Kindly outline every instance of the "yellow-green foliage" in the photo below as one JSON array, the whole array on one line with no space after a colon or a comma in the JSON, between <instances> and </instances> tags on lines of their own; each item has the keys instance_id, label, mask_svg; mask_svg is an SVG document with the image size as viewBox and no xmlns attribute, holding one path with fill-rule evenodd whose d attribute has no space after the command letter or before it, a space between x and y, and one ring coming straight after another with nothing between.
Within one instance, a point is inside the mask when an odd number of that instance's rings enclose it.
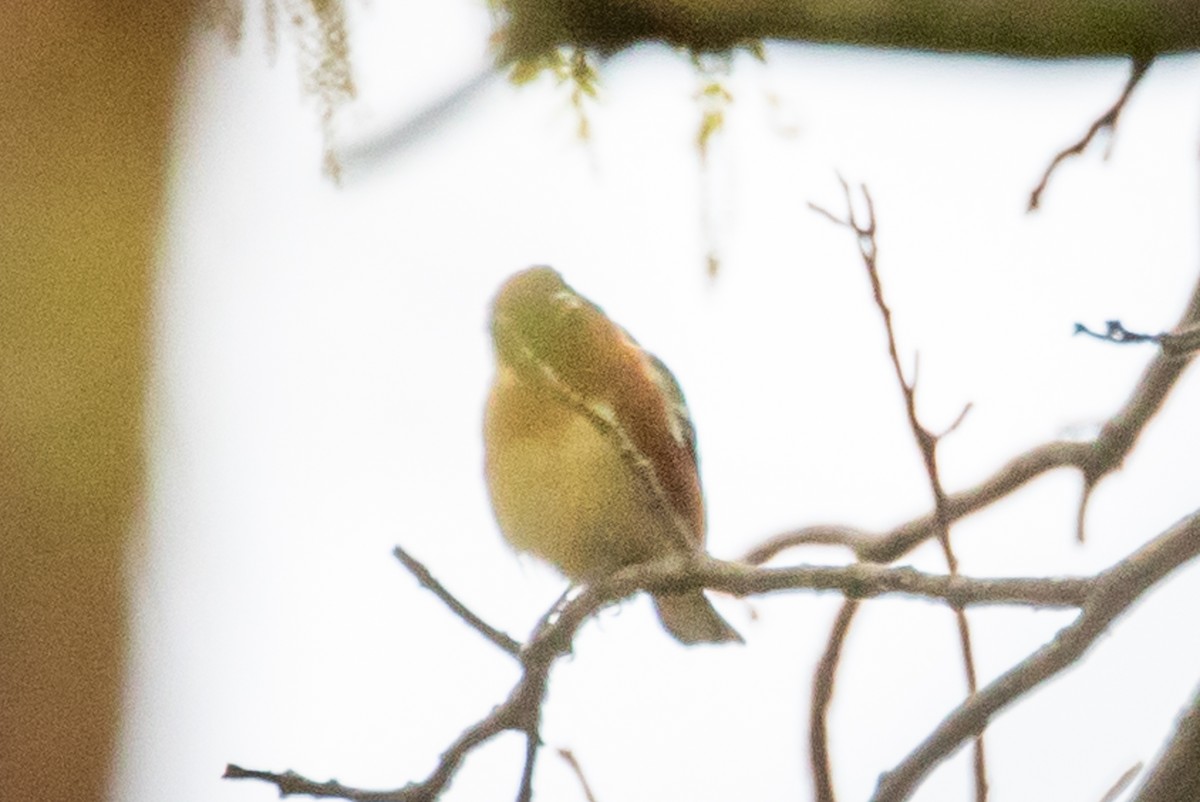
<instances>
[{"instance_id":1,"label":"yellow-green foliage","mask_svg":"<svg viewBox=\"0 0 1200 802\"><path fill-rule=\"evenodd\" d=\"M587 98L595 98L597 94L598 76L586 52L577 48L562 48L535 58L515 61L510 69L510 80L517 85L528 83L545 72L551 73L559 85L569 85L571 89L570 100L578 118L578 135L583 140L587 140L591 134L585 104Z\"/></svg>"}]
</instances>

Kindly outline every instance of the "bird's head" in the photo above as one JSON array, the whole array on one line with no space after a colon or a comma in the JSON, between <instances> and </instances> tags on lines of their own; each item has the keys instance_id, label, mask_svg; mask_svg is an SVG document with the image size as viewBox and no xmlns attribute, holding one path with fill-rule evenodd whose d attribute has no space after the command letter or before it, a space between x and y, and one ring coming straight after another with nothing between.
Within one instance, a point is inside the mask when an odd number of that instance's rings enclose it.
<instances>
[{"instance_id":1,"label":"bird's head","mask_svg":"<svg viewBox=\"0 0 1200 802\"><path fill-rule=\"evenodd\" d=\"M559 273L551 268L538 266L518 272L507 280L498 293L493 304L491 327L497 358L522 374L532 367L547 367L560 375L569 375L578 380L587 378L579 374L598 366L597 353L603 339L612 337L614 327L599 308L581 296L565 283Z\"/></svg>"}]
</instances>

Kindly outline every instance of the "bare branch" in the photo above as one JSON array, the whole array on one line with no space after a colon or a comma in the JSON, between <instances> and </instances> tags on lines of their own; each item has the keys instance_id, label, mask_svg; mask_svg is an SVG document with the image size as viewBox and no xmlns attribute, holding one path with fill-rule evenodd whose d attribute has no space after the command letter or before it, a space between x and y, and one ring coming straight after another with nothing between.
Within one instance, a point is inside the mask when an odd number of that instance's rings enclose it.
<instances>
[{"instance_id":1,"label":"bare branch","mask_svg":"<svg viewBox=\"0 0 1200 802\"><path fill-rule=\"evenodd\" d=\"M233 779L258 779L275 784L283 796L298 793L321 797L335 796L360 802L430 802L438 797L470 752L499 733L511 730L524 733L527 744L525 766L517 798L519 802L528 802L532 796L532 777L535 758L541 743L539 732L540 716L550 669L557 659L568 652L575 632L586 618L610 600L585 592L564 606L557 619L549 623L521 650L522 676L505 701L477 723L465 730L443 753L435 769L424 781L388 791L367 791L348 787L334 781L316 782L290 771L280 774L245 769L232 765L227 766L225 777Z\"/></svg>"},{"instance_id":2,"label":"bare branch","mask_svg":"<svg viewBox=\"0 0 1200 802\"><path fill-rule=\"evenodd\" d=\"M1164 351L1169 356L1183 357L1194 354L1200 350L1200 325L1193 326L1161 335L1160 341Z\"/></svg>"},{"instance_id":3,"label":"bare branch","mask_svg":"<svg viewBox=\"0 0 1200 802\"><path fill-rule=\"evenodd\" d=\"M409 554L401 546L395 546L393 552L394 556L409 570L422 586L431 592L446 604L449 609L470 626L503 651L515 657L520 655L521 644L506 634L492 627L458 600L436 580L425 566Z\"/></svg>"},{"instance_id":4,"label":"bare branch","mask_svg":"<svg viewBox=\"0 0 1200 802\"><path fill-rule=\"evenodd\" d=\"M763 542L742 557L741 561L753 565L760 565L769 561L782 552L792 548L811 545L845 547L856 555L862 550L874 545L883 537L854 527L839 525L813 525L782 533Z\"/></svg>"},{"instance_id":5,"label":"bare branch","mask_svg":"<svg viewBox=\"0 0 1200 802\"><path fill-rule=\"evenodd\" d=\"M978 692L978 682L970 629L965 610L956 607L954 611L963 659L968 699ZM974 782L977 802L985 802L988 794L986 755L982 730L975 735L973 759Z\"/></svg>"},{"instance_id":6,"label":"bare branch","mask_svg":"<svg viewBox=\"0 0 1200 802\"><path fill-rule=\"evenodd\" d=\"M1084 334L1094 338L1117 344L1146 343L1160 343L1166 335L1162 333L1158 334L1149 334L1133 332L1126 329L1119 320L1108 320L1104 332L1090 330L1085 324L1075 323L1074 334Z\"/></svg>"},{"instance_id":7,"label":"bare branch","mask_svg":"<svg viewBox=\"0 0 1200 802\"><path fill-rule=\"evenodd\" d=\"M335 797L361 802L431 802L437 798L458 769L465 756L476 747L503 731L518 730L525 733L529 744L538 744L537 723L544 694L546 676L556 654L548 659L527 665L525 673L506 701L478 723L464 731L442 755L436 768L425 781L389 791L368 791L345 786L334 780L323 782L310 780L292 771L281 774L245 769L231 764L226 767L224 778L262 780L276 785L281 796L304 794L316 797ZM518 802L527 802L531 797L531 785L523 780ZM531 776L533 763L529 753L537 751L535 745L527 750L525 774Z\"/></svg>"},{"instance_id":8,"label":"bare branch","mask_svg":"<svg viewBox=\"0 0 1200 802\"><path fill-rule=\"evenodd\" d=\"M974 604L1012 604L1039 607L1083 607L1084 613L1049 646L1028 661L1034 668L1017 668L1018 680L1001 678L1002 688L989 687L971 698L937 730L938 741L922 750L943 749L933 761L941 760L1000 707L1049 675L1041 664L1050 661L1050 674L1068 664L1140 593L1178 565L1200 552L1200 512L1096 578L977 579L950 575L930 575L907 568L891 569L865 562L844 567L760 568L706 557L674 555L650 563L629 567L584 589L561 605L520 652L523 674L505 701L461 734L442 755L436 768L424 781L388 791L369 791L345 786L335 781L318 782L289 771L280 774L228 765L225 776L232 779L257 779L275 784L281 793L343 798L361 802L428 802L440 794L471 750L503 731L523 732L527 740L526 763L519 800L530 799L534 760L540 746L539 721L551 666L568 652L578 628L600 609L639 590L662 594L706 587L740 596L802 589L839 591L852 600L893 593L942 600L956 608ZM911 777L897 769L894 782L916 783L923 771ZM826 663L836 665L836 654L827 653ZM1070 634L1082 627L1084 635Z\"/></svg>"},{"instance_id":9,"label":"bare branch","mask_svg":"<svg viewBox=\"0 0 1200 802\"><path fill-rule=\"evenodd\" d=\"M1158 410L1189 362L1163 349L1145 369L1129 400L1104 426L1092 445L1092 451L1086 464L1082 466L1085 484L1079 519L1078 539L1081 543L1085 537L1083 525L1086 503L1092 490L1105 475L1119 467L1150 419ZM1200 322L1200 278L1198 278L1181 319L1175 328L1176 332L1191 332Z\"/></svg>"},{"instance_id":10,"label":"bare branch","mask_svg":"<svg viewBox=\"0 0 1200 802\"><path fill-rule=\"evenodd\" d=\"M990 718L1010 703L1078 660L1105 631L1112 622L1123 613L1147 590L1175 569L1200 553L1200 510L1179 522L1126 559L1099 575L1079 617L1058 633L1054 639L967 700L938 725L936 729L893 770L882 775L872 802L898 802L909 798L923 778L935 767L960 748L964 741L981 732Z\"/></svg>"},{"instance_id":11,"label":"bare branch","mask_svg":"<svg viewBox=\"0 0 1200 802\"><path fill-rule=\"evenodd\" d=\"M810 722L810 762L813 772L814 795L816 802L835 802L828 750L828 711L833 697L836 675L842 648L859 605L857 600L846 600L836 618L825 649L814 675L812 686Z\"/></svg>"},{"instance_id":12,"label":"bare branch","mask_svg":"<svg viewBox=\"0 0 1200 802\"><path fill-rule=\"evenodd\" d=\"M912 520L880 535L845 526L808 527L783 533L760 544L744 558L747 562L760 563L771 560L784 550L801 545L840 545L851 549L860 560L887 563L899 559L935 534L935 517L930 514ZM1003 498L1044 473L1059 467L1072 466L1081 468L1087 464L1093 447L1092 443L1060 441L1038 446L1013 459L985 481L975 487L947 496L946 510L950 521L959 520Z\"/></svg>"},{"instance_id":13,"label":"bare branch","mask_svg":"<svg viewBox=\"0 0 1200 802\"><path fill-rule=\"evenodd\" d=\"M951 523L969 515L1012 493L1042 474L1061 467L1075 467L1084 474L1085 485L1080 507L1080 533L1090 491L1109 473L1119 468L1149 421L1158 411L1190 361L1165 348L1147 366L1126 403L1102 426L1100 434L1094 440L1081 442L1057 441L1037 446L1011 460L993 475L974 487L946 496L946 512ZM755 564L767 562L784 550L801 545L837 545L850 548L858 559L886 563L900 558L936 534L936 517L927 514L879 535L846 526L808 527L774 536L752 550L744 559ZM1198 279L1183 314L1174 330L1180 338L1177 343L1200 345L1200 315L1200 283Z\"/></svg>"},{"instance_id":14,"label":"bare branch","mask_svg":"<svg viewBox=\"0 0 1200 802\"><path fill-rule=\"evenodd\" d=\"M1180 717L1176 729L1156 763L1149 772L1143 784L1130 802L1182 802L1196 798L1200 787L1200 689L1198 687L1189 706Z\"/></svg>"},{"instance_id":15,"label":"bare branch","mask_svg":"<svg viewBox=\"0 0 1200 802\"><path fill-rule=\"evenodd\" d=\"M366 791L342 785L335 780L324 782L313 781L291 771L280 773L246 769L234 764L227 764L222 779L257 779L273 784L277 787L280 797L295 795L305 795L317 798L337 798L351 800L355 802L414 802L420 797L405 797L403 789L392 791Z\"/></svg>"},{"instance_id":16,"label":"bare branch","mask_svg":"<svg viewBox=\"0 0 1200 802\"><path fill-rule=\"evenodd\" d=\"M627 568L589 589L601 588L609 601L643 590L659 593L674 593L703 588L738 596L753 596L800 590L837 591L850 598L861 599L893 594L899 594L941 601L953 606L986 605L1009 605L1069 608L1081 605L1091 590L1091 578L973 578L956 575L929 574L910 568L891 568L869 563L859 563L843 567L799 566L775 568L758 568L702 556L684 560L674 556Z\"/></svg>"},{"instance_id":17,"label":"bare branch","mask_svg":"<svg viewBox=\"0 0 1200 802\"><path fill-rule=\"evenodd\" d=\"M1088 130L1079 141L1059 152L1047 167L1040 181L1031 193L1028 210L1032 211L1038 208L1041 195L1046 188L1053 172L1064 161L1071 156L1080 155L1101 130L1106 130L1114 137L1119 116L1135 88L1144 76L1153 61L1152 57L1134 57L1131 61L1131 72L1121 93L1112 106L1091 124ZM1104 158L1107 159L1111 151L1112 143L1111 137Z\"/></svg>"},{"instance_id":18,"label":"bare branch","mask_svg":"<svg viewBox=\"0 0 1200 802\"><path fill-rule=\"evenodd\" d=\"M1150 342L1160 345L1167 356L1184 357L1200 349L1200 325L1195 325L1173 332L1165 332L1154 334L1130 331L1118 320L1106 321L1105 331L1095 331L1080 323L1075 323L1075 333L1087 335L1098 339L1117 344L1137 344Z\"/></svg>"},{"instance_id":19,"label":"bare branch","mask_svg":"<svg viewBox=\"0 0 1200 802\"><path fill-rule=\"evenodd\" d=\"M524 766L517 796L517 802L531 802L533 795L533 779L537 756L542 744L538 730L540 719L541 706L544 695L544 688L535 703L535 713L536 717L532 728L526 730L526 748Z\"/></svg>"},{"instance_id":20,"label":"bare branch","mask_svg":"<svg viewBox=\"0 0 1200 802\"><path fill-rule=\"evenodd\" d=\"M390 123L388 128L368 138L349 143L338 149L338 155L347 170L369 169L438 133L445 124L477 98L500 74L493 64L479 66L474 74L465 78L452 89L412 115Z\"/></svg>"},{"instance_id":21,"label":"bare branch","mask_svg":"<svg viewBox=\"0 0 1200 802\"><path fill-rule=\"evenodd\" d=\"M581 766L571 750L565 749L558 749L557 751L560 756L568 765L576 776L587 801L588 802L597 802L596 798L584 774Z\"/></svg>"}]
</instances>

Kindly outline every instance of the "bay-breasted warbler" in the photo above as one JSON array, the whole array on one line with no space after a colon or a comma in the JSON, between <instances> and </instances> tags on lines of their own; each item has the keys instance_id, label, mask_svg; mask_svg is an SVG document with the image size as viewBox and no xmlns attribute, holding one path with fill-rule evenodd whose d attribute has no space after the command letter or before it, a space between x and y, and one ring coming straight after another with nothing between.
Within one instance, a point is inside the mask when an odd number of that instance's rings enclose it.
<instances>
[{"instance_id":1,"label":"bay-breasted warbler","mask_svg":"<svg viewBox=\"0 0 1200 802\"><path fill-rule=\"evenodd\" d=\"M578 294L550 267L533 267L509 277L494 300L491 325L497 365L485 415L486 479L499 528L513 547L545 559L574 581L589 582L627 566L675 553L704 550L705 518L692 423L680 388L670 371L592 303ZM741 641L739 634L718 615L700 589L684 593L654 596L663 626L682 643Z\"/></svg>"}]
</instances>

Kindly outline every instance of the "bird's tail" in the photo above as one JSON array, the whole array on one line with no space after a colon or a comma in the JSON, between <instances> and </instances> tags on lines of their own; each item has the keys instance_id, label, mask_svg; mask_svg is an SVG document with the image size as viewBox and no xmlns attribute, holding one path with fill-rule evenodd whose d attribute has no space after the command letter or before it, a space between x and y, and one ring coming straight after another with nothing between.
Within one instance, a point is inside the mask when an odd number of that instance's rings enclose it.
<instances>
[{"instance_id":1,"label":"bird's tail","mask_svg":"<svg viewBox=\"0 0 1200 802\"><path fill-rule=\"evenodd\" d=\"M685 645L701 643L744 642L740 634L721 617L701 591L697 590L681 594L659 595L654 597L660 620L669 633Z\"/></svg>"}]
</instances>

